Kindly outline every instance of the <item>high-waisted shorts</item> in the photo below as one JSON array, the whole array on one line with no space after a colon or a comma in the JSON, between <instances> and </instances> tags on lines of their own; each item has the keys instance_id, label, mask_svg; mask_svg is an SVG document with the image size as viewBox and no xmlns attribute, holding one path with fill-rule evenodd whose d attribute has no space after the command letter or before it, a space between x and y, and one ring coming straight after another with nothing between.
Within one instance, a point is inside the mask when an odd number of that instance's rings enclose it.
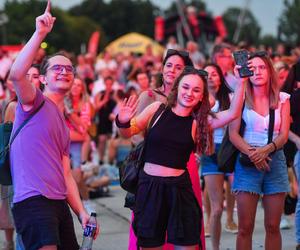
<instances>
[{"instance_id":1,"label":"high-waisted shorts","mask_svg":"<svg viewBox=\"0 0 300 250\"><path fill-rule=\"evenodd\" d=\"M232 190L235 193L241 192L240 191L263 195L268 195L285 192L289 192L289 185L287 169L286 162L283 150L279 150L270 156L272 160L269 163L270 171L260 171L253 167L246 167L240 164L238 160L235 166L234 178Z\"/></svg>"},{"instance_id":2,"label":"high-waisted shorts","mask_svg":"<svg viewBox=\"0 0 300 250\"><path fill-rule=\"evenodd\" d=\"M167 242L176 245L183 246L200 245L200 234L202 218L202 214L192 189L192 185L188 171L177 177L159 177L149 175L142 170L139 177L138 190L136 196L136 202L134 210L135 217L133 223L134 230L138 240L139 247L158 247L164 244L166 240L166 231L167 233Z\"/></svg>"}]
</instances>

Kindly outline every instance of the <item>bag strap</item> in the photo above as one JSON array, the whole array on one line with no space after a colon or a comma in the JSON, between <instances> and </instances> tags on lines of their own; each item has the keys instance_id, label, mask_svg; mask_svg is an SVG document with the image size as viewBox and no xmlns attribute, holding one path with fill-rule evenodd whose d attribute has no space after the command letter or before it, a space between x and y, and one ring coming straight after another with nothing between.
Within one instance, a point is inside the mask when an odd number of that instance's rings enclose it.
<instances>
[{"instance_id":1,"label":"bag strap","mask_svg":"<svg viewBox=\"0 0 300 250\"><path fill-rule=\"evenodd\" d=\"M35 111L25 120L23 122L18 128L15 132L11 138L9 143L9 147L11 146L16 137L24 126L28 123L31 118L41 109L45 102L45 100L43 100L43 101Z\"/></svg>"},{"instance_id":2,"label":"bag strap","mask_svg":"<svg viewBox=\"0 0 300 250\"><path fill-rule=\"evenodd\" d=\"M162 96L167 97L163 92L158 89L153 89L154 92Z\"/></svg>"},{"instance_id":3,"label":"bag strap","mask_svg":"<svg viewBox=\"0 0 300 250\"><path fill-rule=\"evenodd\" d=\"M273 137L274 126L275 118L275 110L273 109L269 109L269 119L268 136L268 140L267 144L268 144L272 141ZM246 125L245 121L242 118L241 120L241 124L239 133L242 137L243 136ZM245 103L243 106L243 110L244 108Z\"/></svg>"},{"instance_id":4,"label":"bag strap","mask_svg":"<svg viewBox=\"0 0 300 250\"><path fill-rule=\"evenodd\" d=\"M154 114L151 119L148 125L144 135L144 139L145 141L148 133L148 132L152 127L156 121L159 116L161 115L164 110L165 110L166 106L164 103L161 103L159 107Z\"/></svg>"},{"instance_id":5,"label":"bag strap","mask_svg":"<svg viewBox=\"0 0 300 250\"><path fill-rule=\"evenodd\" d=\"M151 128L152 128L152 127L157 119L162 113L164 110L166 106L164 103L161 103L159 107L155 113L154 114L151 120L147 129L147 130Z\"/></svg>"},{"instance_id":6,"label":"bag strap","mask_svg":"<svg viewBox=\"0 0 300 250\"><path fill-rule=\"evenodd\" d=\"M275 113L274 109L270 109L269 112L269 121L268 136L268 144L271 143L271 142L273 138L274 125L275 119Z\"/></svg>"}]
</instances>

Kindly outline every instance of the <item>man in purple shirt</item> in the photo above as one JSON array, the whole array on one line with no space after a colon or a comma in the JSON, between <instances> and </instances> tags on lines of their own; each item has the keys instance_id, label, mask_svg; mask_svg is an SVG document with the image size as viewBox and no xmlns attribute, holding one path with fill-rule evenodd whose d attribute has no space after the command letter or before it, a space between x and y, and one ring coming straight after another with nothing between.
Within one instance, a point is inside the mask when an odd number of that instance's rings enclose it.
<instances>
[{"instance_id":1,"label":"man in purple shirt","mask_svg":"<svg viewBox=\"0 0 300 250\"><path fill-rule=\"evenodd\" d=\"M61 54L47 57L41 66L41 81L46 85L44 94L26 79L26 74L32 63L42 41L52 29L55 19L50 12L50 2L49 0L44 14L36 18L36 30L16 59L11 69L10 78L13 82L18 98L13 133L25 119L29 117L40 105L44 100L44 105L32 118L19 133L11 147L11 167L14 187L13 214L17 231L21 236L26 249L60 249L71 250L79 248L76 238L72 218L68 204L76 214L82 223L83 228L87 224L89 217L83 206L74 180L71 173L69 155L69 133L62 114L64 96L71 88L74 78L74 68L70 60Z\"/></svg>"}]
</instances>

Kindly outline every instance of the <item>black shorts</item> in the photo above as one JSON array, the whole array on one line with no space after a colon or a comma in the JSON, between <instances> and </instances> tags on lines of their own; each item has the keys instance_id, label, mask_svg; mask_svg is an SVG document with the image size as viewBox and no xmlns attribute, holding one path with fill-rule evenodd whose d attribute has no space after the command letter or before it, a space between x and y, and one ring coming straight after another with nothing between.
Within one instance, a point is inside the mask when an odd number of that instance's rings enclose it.
<instances>
[{"instance_id":1,"label":"black shorts","mask_svg":"<svg viewBox=\"0 0 300 250\"><path fill-rule=\"evenodd\" d=\"M180 246L189 246L201 244L200 239L202 220L202 213L192 189L192 185L187 171L179 177L160 177L148 175L143 170L140 173L134 213L133 227L138 240L139 247L158 247L163 245L166 240L166 231L167 233L167 242Z\"/></svg>"},{"instance_id":2,"label":"black shorts","mask_svg":"<svg viewBox=\"0 0 300 250\"><path fill-rule=\"evenodd\" d=\"M65 200L51 200L40 195L38 196L34 196L17 203L14 203L12 210L17 233L21 235L22 240L26 250L35 250L47 245L57 245L59 250L78 250L79 246L76 238L72 216L69 208Z\"/></svg>"}]
</instances>

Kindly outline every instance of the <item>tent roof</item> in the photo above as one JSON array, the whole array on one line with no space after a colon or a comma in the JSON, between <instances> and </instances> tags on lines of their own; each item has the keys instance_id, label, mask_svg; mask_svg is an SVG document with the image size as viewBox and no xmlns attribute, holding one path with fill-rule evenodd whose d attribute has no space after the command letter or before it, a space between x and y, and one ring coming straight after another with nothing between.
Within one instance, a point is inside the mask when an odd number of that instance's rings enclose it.
<instances>
[{"instance_id":1,"label":"tent roof","mask_svg":"<svg viewBox=\"0 0 300 250\"><path fill-rule=\"evenodd\" d=\"M152 50L155 55L159 55L163 54L164 50L164 47L149 37L146 36L139 33L133 32L122 36L111 42L111 43L104 49L109 51L113 54L115 54L121 52L126 53L130 53L130 52L143 54L145 51L146 47L150 44L152 45Z\"/></svg>"}]
</instances>

